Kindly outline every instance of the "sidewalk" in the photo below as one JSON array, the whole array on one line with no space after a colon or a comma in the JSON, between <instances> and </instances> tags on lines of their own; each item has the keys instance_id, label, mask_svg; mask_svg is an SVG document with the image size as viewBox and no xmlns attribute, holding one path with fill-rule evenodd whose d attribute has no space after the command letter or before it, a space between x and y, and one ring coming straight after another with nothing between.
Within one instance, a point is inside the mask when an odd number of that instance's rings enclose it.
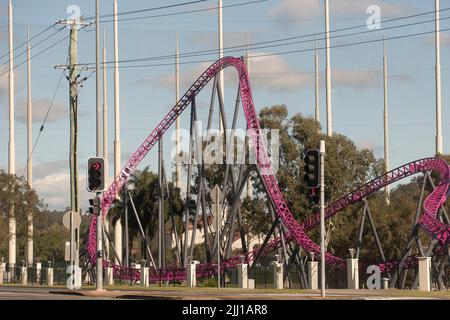
<instances>
[{"instance_id":1,"label":"sidewalk","mask_svg":"<svg viewBox=\"0 0 450 320\"><path fill-rule=\"evenodd\" d=\"M250 290L228 289L221 289L220 293L215 289L210 288L188 289L184 288L172 289L167 289L154 288L146 290L105 290L99 292L95 290L60 290L50 291L50 293L78 295L94 298L138 299L153 300L322 300L319 290L304 291L294 290L285 290L281 291L271 290ZM404 299L450 299L450 294L447 292L435 292L425 293L417 291L375 290L327 290L327 300L376 300L387 299L391 300Z\"/></svg>"}]
</instances>

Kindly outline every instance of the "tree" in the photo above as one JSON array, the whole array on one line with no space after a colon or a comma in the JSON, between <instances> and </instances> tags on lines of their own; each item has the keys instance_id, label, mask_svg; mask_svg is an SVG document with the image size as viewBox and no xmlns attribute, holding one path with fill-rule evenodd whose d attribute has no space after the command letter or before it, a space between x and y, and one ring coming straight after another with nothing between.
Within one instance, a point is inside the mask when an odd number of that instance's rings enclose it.
<instances>
[{"instance_id":1,"label":"tree","mask_svg":"<svg viewBox=\"0 0 450 320\"><path fill-rule=\"evenodd\" d=\"M40 210L43 206L34 190L31 189L26 181L23 177L19 177L5 173L3 170L0 170L0 232L0 253L3 257L8 255L9 230L8 226L9 217L13 212L16 222L16 235L17 261L25 260L27 239L28 239L28 214L32 216L34 221L38 221Z\"/></svg>"},{"instance_id":2,"label":"tree","mask_svg":"<svg viewBox=\"0 0 450 320\"><path fill-rule=\"evenodd\" d=\"M286 105L277 105L270 108L263 108L260 113L260 123L262 128L279 130L280 145L279 160L279 169L276 175L279 187L294 217L300 222L316 214L317 207L309 202L308 195L309 191L303 179L303 155L307 149L318 149L320 140L326 140L326 160L325 165L326 175L325 179L326 191L325 198L328 203L353 190L358 186L382 173L383 161L375 159L372 151L365 149L359 150L352 141L343 135L336 134L331 138L319 132L320 126L314 119L297 114L289 118ZM257 196L254 201L260 201L265 197L262 184L254 177L254 184ZM342 226L342 217L333 218L335 227ZM267 225L262 225L260 231L264 233L267 229ZM313 239L318 237L317 232L312 232Z\"/></svg>"},{"instance_id":3,"label":"tree","mask_svg":"<svg viewBox=\"0 0 450 320\"><path fill-rule=\"evenodd\" d=\"M128 185L134 185L134 189L130 191L137 212L145 234L150 243L152 252L156 252L158 243L157 240L159 208L158 200L160 196L160 192L158 175L151 171L147 166L143 171L136 170L128 181ZM169 221L171 213L176 217L175 222L177 226L178 235L183 227L181 220L184 210L184 205L180 195L180 190L174 186L170 181L164 191L164 208L165 230L167 231L169 227L168 225L172 226ZM128 209L128 219L130 242L131 244L135 238L142 238L131 201L127 201ZM124 203L125 195L122 189L120 200L115 203L112 209L112 223L115 224L119 217L124 221ZM145 257L148 259L146 250L143 246L142 251L141 258ZM169 196L167 193L167 188L169 191Z\"/></svg>"}]
</instances>

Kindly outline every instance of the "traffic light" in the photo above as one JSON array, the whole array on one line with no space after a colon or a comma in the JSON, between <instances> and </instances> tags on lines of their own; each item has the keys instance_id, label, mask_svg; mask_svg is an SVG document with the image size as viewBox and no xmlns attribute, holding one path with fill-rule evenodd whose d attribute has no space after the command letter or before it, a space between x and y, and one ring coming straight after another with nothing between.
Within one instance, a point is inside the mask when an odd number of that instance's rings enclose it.
<instances>
[{"instance_id":1,"label":"traffic light","mask_svg":"<svg viewBox=\"0 0 450 320\"><path fill-rule=\"evenodd\" d=\"M307 188L313 189L314 188L318 188L320 185L320 150L307 150L304 159L305 164L304 169L304 181L306 182Z\"/></svg>"},{"instance_id":2,"label":"traffic light","mask_svg":"<svg viewBox=\"0 0 450 320\"><path fill-rule=\"evenodd\" d=\"M105 164L103 158L89 158L87 166L87 190L90 192L100 192L104 191L105 187L105 169L104 171Z\"/></svg>"},{"instance_id":3,"label":"traffic light","mask_svg":"<svg viewBox=\"0 0 450 320\"><path fill-rule=\"evenodd\" d=\"M101 202L99 197L95 197L94 199L89 199L90 206L89 209L89 213L93 215L99 216L100 214L100 206Z\"/></svg>"}]
</instances>

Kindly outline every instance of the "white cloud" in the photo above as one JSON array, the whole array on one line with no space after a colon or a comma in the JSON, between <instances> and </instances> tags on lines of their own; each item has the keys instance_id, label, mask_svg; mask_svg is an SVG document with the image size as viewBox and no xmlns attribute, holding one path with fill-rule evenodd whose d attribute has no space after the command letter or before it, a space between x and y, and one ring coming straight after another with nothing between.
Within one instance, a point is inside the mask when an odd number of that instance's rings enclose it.
<instances>
[{"instance_id":1,"label":"white cloud","mask_svg":"<svg viewBox=\"0 0 450 320\"><path fill-rule=\"evenodd\" d=\"M386 0L357 0L334 0L330 2L330 14L333 16L339 16L358 15L362 17L368 17L366 11L369 6L376 5L380 7L381 11L381 19L385 16L405 15L414 11L410 5L394 4ZM269 12L269 16L273 18L277 18L299 20L300 23L303 20L308 20L314 17L319 17L323 15L323 0L283 0Z\"/></svg>"},{"instance_id":2,"label":"white cloud","mask_svg":"<svg viewBox=\"0 0 450 320\"><path fill-rule=\"evenodd\" d=\"M378 145L374 140L368 139L364 139L366 140L362 140L356 143L357 148L361 150L363 149L367 149L373 152L375 156L375 157L379 158L384 156L384 146L382 145Z\"/></svg>"},{"instance_id":3,"label":"white cloud","mask_svg":"<svg viewBox=\"0 0 450 320\"><path fill-rule=\"evenodd\" d=\"M290 64L284 57L277 55L267 55L263 52L253 52L254 58L250 59L250 68L251 84L254 89L260 90L284 92L294 92L298 90L312 89L314 85L314 74L310 71L302 71ZM371 69L359 70L347 70L335 68L332 72L332 83L334 87L340 87L357 89L366 88L371 88L379 86L381 82L381 71ZM162 87L169 90L173 90L174 86L174 74L164 74L160 78L142 79L136 82L141 85L154 85ZM183 88L188 88L193 82L210 64L201 64L192 71L187 74L180 75L180 80ZM225 72L225 82L230 85L235 85L237 80L235 72ZM410 77L402 76L397 79L403 81L411 81ZM323 86L323 75L322 73L320 82Z\"/></svg>"},{"instance_id":4,"label":"white cloud","mask_svg":"<svg viewBox=\"0 0 450 320\"><path fill-rule=\"evenodd\" d=\"M39 196L44 199L44 203L47 204L50 210L63 210L70 206L70 196L69 173L67 169L66 171L48 175L42 178L35 179L33 186ZM90 196L86 189L86 178L85 174L79 174L79 204L81 209L85 210L89 205L88 200Z\"/></svg>"},{"instance_id":5,"label":"white cloud","mask_svg":"<svg viewBox=\"0 0 450 320\"><path fill-rule=\"evenodd\" d=\"M32 113L33 123L37 123L41 124L45 118L52 100L45 98L36 98L32 100ZM56 122L62 119L68 119L68 106L63 102L59 101L55 101L51 109L48 117L46 122ZM20 122L26 123L27 119L27 104L26 100L21 100L17 102L16 113L16 119Z\"/></svg>"}]
</instances>

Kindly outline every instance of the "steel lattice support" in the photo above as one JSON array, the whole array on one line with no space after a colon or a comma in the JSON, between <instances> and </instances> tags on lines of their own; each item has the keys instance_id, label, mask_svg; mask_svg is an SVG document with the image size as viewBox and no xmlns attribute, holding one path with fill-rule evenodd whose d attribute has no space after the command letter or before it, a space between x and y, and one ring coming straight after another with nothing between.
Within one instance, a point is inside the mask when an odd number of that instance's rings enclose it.
<instances>
[{"instance_id":1,"label":"steel lattice support","mask_svg":"<svg viewBox=\"0 0 450 320\"><path fill-rule=\"evenodd\" d=\"M117 195L132 173L143 159L181 114L191 103L195 97L206 85L212 79L224 68L233 67L237 70L240 85L241 99L250 138L250 142L256 155L257 167L262 173L262 181L267 191L268 197L275 210L276 216L280 217L285 233L285 241L290 240L294 241L307 252L320 253L320 247L310 239L306 232L318 225L318 216L310 219L301 224L296 221L282 195L269 160L268 150L264 140L260 137L261 131L252 96L250 83L246 67L241 59L230 57L226 57L212 64L195 82L178 102L162 120L128 161L121 172L114 180L102 199L102 213L106 215ZM436 237L437 241L442 245L446 243L450 236L450 227L439 221L438 212L446 200L449 184L449 166L444 160L436 158L426 158L408 163L372 180L364 185L334 202L326 208L326 218L330 218L350 205L360 202L364 198L388 185L421 172L434 171L439 175L441 182L431 194L424 200L424 213L419 223L426 232ZM89 260L94 261L96 249L95 238L96 221L92 220L87 241L87 251ZM326 252L326 262L332 266L341 267L345 266L345 261ZM223 268L228 268L242 262L240 258L233 257L222 262ZM207 274L212 267L207 264L198 268ZM255 252L249 252L245 257L246 261L253 259ZM270 248L277 247L279 243L284 241L277 240L272 242ZM180 270L177 276L181 277L184 271ZM116 272L123 272L115 267ZM161 272L156 272L161 279ZM185 240L185 250L188 248Z\"/></svg>"}]
</instances>

